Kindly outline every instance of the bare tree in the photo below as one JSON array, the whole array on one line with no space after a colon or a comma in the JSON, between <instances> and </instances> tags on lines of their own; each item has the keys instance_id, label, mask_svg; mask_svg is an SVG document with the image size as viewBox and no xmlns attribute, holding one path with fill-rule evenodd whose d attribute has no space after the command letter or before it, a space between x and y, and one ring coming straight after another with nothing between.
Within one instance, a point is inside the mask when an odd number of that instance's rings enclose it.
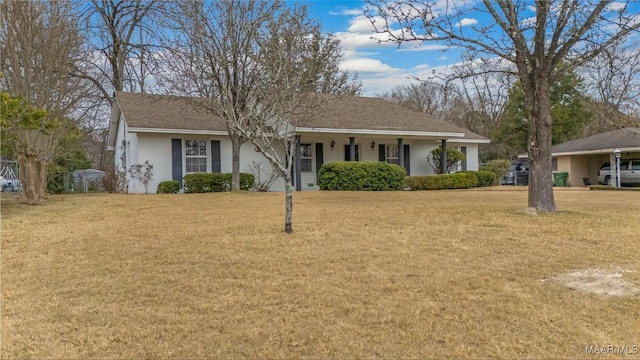
<instances>
[{"instance_id":1,"label":"bare tree","mask_svg":"<svg viewBox=\"0 0 640 360\"><path fill-rule=\"evenodd\" d=\"M592 99L588 105L594 116L594 121L587 127L585 135L589 135L614 128L629 126L640 126L640 42L636 40L629 44L617 44L603 51L591 61L584 66L584 81Z\"/></svg>"},{"instance_id":2,"label":"bare tree","mask_svg":"<svg viewBox=\"0 0 640 360\"><path fill-rule=\"evenodd\" d=\"M446 84L428 81L421 81L421 82L397 87L385 93L378 94L378 96L387 100L417 111L423 112L443 120L452 121L447 116L449 112L460 96L459 89L455 84L451 83Z\"/></svg>"},{"instance_id":3,"label":"bare tree","mask_svg":"<svg viewBox=\"0 0 640 360\"><path fill-rule=\"evenodd\" d=\"M153 50L159 48L161 30L156 26L157 18L164 14L163 3L153 0L92 0L88 2L80 2L75 5L82 9L81 20L82 29L85 39L86 60L77 66L74 75L91 81L95 88L99 91L101 99L111 105L113 101L112 94L116 91L129 91L144 92L150 76L150 67L154 58Z\"/></svg>"},{"instance_id":4,"label":"bare tree","mask_svg":"<svg viewBox=\"0 0 640 360\"><path fill-rule=\"evenodd\" d=\"M528 205L540 211L556 211L551 174L552 166L551 151L550 86L559 76L588 62L608 48L625 40L630 33L640 28L636 13L629 12L629 2L560 0L556 1L536 0L532 10L530 1L484 0L479 8L474 4L455 0L441 1L430 0L404 1L368 0L369 4L367 14L377 31L388 35L390 40L399 44L410 41L430 42L437 41L466 49L465 59L469 60L481 57L501 58L513 66L511 70L522 84L525 93L529 124L528 153L530 171ZM465 27L465 20L481 14L489 14L492 20Z\"/></svg>"},{"instance_id":5,"label":"bare tree","mask_svg":"<svg viewBox=\"0 0 640 360\"><path fill-rule=\"evenodd\" d=\"M452 110L454 112L462 110L459 116L459 125L484 136L489 136L492 130L497 127L508 100L508 94L509 90L513 85L513 77L507 73L487 71L490 69L496 69L503 65L495 61L489 61L482 64L485 70L478 71L469 70L468 63L460 65L461 69L453 70L461 74L477 73L476 75L468 77L462 76L460 80L461 98L460 104L456 104ZM474 70L479 68L476 63Z\"/></svg>"},{"instance_id":6,"label":"bare tree","mask_svg":"<svg viewBox=\"0 0 640 360\"><path fill-rule=\"evenodd\" d=\"M82 79L72 78L68 75L80 59L82 40L74 19L74 10L67 2L35 2L5 1L0 4L2 23L0 30L0 47L2 70L0 81L2 88L9 96L3 96L3 111L9 111L5 106L5 99L10 103L18 101L20 110L10 113L4 113L6 129L14 141L14 148L20 167L19 173L24 189L23 193L30 204L38 204L46 193L47 168L59 150L60 143L74 127L68 118L83 116L77 113L77 106L86 96L86 84Z\"/></svg>"},{"instance_id":7,"label":"bare tree","mask_svg":"<svg viewBox=\"0 0 640 360\"><path fill-rule=\"evenodd\" d=\"M2 70L0 81L3 90L14 96L23 97L29 105L45 110L50 118L71 117L80 102L86 97L86 82L69 77L70 70L80 61L82 41L77 25L73 20L74 9L67 2L39 2L5 1L0 4L2 23L0 30L0 47Z\"/></svg>"},{"instance_id":8,"label":"bare tree","mask_svg":"<svg viewBox=\"0 0 640 360\"><path fill-rule=\"evenodd\" d=\"M77 63L72 73L75 78L87 80L92 86L87 90L88 99L81 104L90 115L85 117L84 126L87 132L84 141L85 150L93 158L96 168L105 169L112 154L100 149L105 148L107 137L101 136L108 122L109 110L113 104L113 92L118 91L145 92L155 89L156 83L153 74L157 73L159 65L156 54L159 50L160 38L163 32L159 24L165 10L171 3L154 0L94 0L88 1L74 0L73 4L79 11L79 26L84 39L84 53L82 62ZM94 146L97 139L103 141L98 147Z\"/></svg>"},{"instance_id":9,"label":"bare tree","mask_svg":"<svg viewBox=\"0 0 640 360\"><path fill-rule=\"evenodd\" d=\"M454 81L450 79L424 80L404 86L399 86L388 92L380 94L378 96L411 109L429 114L444 121L450 122L487 137L492 129L496 127L506 104L508 90L512 83L506 74L485 72L466 77L462 76ZM461 74L468 74L466 66L460 65L453 70Z\"/></svg>"},{"instance_id":10,"label":"bare tree","mask_svg":"<svg viewBox=\"0 0 640 360\"><path fill-rule=\"evenodd\" d=\"M314 92L351 93L359 91L359 84L352 82L349 74L339 71L338 67L342 54L337 38L322 35L319 24L310 20L306 6L291 8L281 1L254 0L241 1L222 0L214 2L198 2L178 3L182 11L176 21L180 28L181 41L175 48L183 50L173 54L179 74L169 81L173 88L202 99L194 102L205 110L225 120L233 148L232 189L239 189L239 149L243 142L250 141L264 156L279 175L284 179L286 197L285 232L292 232L292 165L298 146L295 130L310 114L320 99Z\"/></svg>"},{"instance_id":11,"label":"bare tree","mask_svg":"<svg viewBox=\"0 0 640 360\"><path fill-rule=\"evenodd\" d=\"M261 104L267 92L266 86L272 91L279 90L275 84L265 83L265 66L276 66L264 63L264 49L274 40L269 37L280 16L291 11L283 1L259 0L236 1L230 0L221 0L212 2L182 2L177 4L179 11L175 12L175 32L177 40L173 47L177 50L171 53L171 61L176 72L169 74L166 80L172 90L202 99L195 103L202 109L225 120L232 145L232 190L240 190L240 147L248 139L240 129L246 129L253 118L257 104ZM297 59L307 73L306 84L298 84L299 91L344 92L353 93L359 91L359 85L350 82L349 74L339 72L338 65L341 54L337 38L321 36L319 27L305 29L308 48L312 56ZM306 20L308 16L306 9L300 8L296 14Z\"/></svg>"}]
</instances>

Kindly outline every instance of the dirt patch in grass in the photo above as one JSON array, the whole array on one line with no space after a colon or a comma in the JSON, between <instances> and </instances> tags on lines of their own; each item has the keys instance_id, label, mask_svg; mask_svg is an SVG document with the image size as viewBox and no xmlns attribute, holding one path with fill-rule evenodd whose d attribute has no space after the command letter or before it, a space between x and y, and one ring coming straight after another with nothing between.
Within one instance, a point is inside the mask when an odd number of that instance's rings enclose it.
<instances>
[{"instance_id":1,"label":"dirt patch in grass","mask_svg":"<svg viewBox=\"0 0 640 360\"><path fill-rule=\"evenodd\" d=\"M539 281L575 269L640 269L638 230L640 219L640 192L556 191L560 213L526 217L516 211L526 206L527 189L505 190L371 193L363 192L311 192L294 194L294 234L283 234L284 194L235 193L131 196L117 195L82 195L51 197L44 206L29 207L2 200L1 264L2 358L436 358L585 358L585 344L640 345L640 306L637 296L597 296L575 291L559 284ZM623 279L634 286L640 284L639 272L627 272Z\"/></svg>"},{"instance_id":2,"label":"dirt patch in grass","mask_svg":"<svg viewBox=\"0 0 640 360\"><path fill-rule=\"evenodd\" d=\"M628 296L640 294L640 290L632 284L624 280L623 274L636 271L619 269L615 270L587 269L583 270L554 275L551 279L571 289L587 293L610 296Z\"/></svg>"}]
</instances>

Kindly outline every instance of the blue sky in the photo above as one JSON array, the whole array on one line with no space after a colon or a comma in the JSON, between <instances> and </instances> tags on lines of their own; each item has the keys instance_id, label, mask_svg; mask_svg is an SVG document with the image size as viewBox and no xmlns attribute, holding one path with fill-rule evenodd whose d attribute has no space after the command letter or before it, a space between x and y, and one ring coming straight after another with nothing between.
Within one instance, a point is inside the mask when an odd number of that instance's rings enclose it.
<instances>
[{"instance_id":1,"label":"blue sky","mask_svg":"<svg viewBox=\"0 0 640 360\"><path fill-rule=\"evenodd\" d=\"M448 49L442 45L432 44L419 45L414 43L403 44L400 48L394 43L379 44L376 39L371 39L374 34L369 20L363 16L363 11L366 5L364 1L346 1L313 0L305 2L310 5L310 10L313 17L319 19L325 31L333 34L341 40L345 52L344 61L341 68L358 73L359 79L363 84L363 95L370 96L390 90L396 86L408 84L414 81L411 77L416 76L423 78L431 74L432 70L459 61L460 51L456 49Z\"/></svg>"},{"instance_id":2,"label":"blue sky","mask_svg":"<svg viewBox=\"0 0 640 360\"><path fill-rule=\"evenodd\" d=\"M448 65L460 62L461 49L449 48L437 43L420 44L407 42L400 47L391 43L381 44L375 39L371 39L374 34L370 21L363 15L366 5L365 1L355 0L340 1L334 0L301 0L309 5L312 16L320 20L323 28L326 32L331 33L341 40L345 53L341 68L357 73L363 85L363 95L372 96L390 90L399 85L405 85L415 81L412 77L426 78L436 71ZM457 24L463 31L491 20L486 13L472 12ZM535 19L535 7L527 6L520 15L522 23ZM632 2L629 9L632 14L640 14L640 2ZM623 5L615 1L610 7L610 11L614 11ZM472 6L475 0L465 0L465 6ZM635 16L640 22L640 15Z\"/></svg>"}]
</instances>

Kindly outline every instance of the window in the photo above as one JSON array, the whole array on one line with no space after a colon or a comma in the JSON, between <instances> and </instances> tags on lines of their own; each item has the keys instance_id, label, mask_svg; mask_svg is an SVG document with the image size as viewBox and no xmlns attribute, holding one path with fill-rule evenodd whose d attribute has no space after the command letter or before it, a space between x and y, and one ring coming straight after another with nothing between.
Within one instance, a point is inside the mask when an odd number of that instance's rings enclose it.
<instances>
[{"instance_id":1,"label":"window","mask_svg":"<svg viewBox=\"0 0 640 360\"><path fill-rule=\"evenodd\" d=\"M203 172L203 173L207 171L207 157L206 140L185 140L185 157L186 173L196 173Z\"/></svg>"},{"instance_id":2,"label":"window","mask_svg":"<svg viewBox=\"0 0 640 360\"><path fill-rule=\"evenodd\" d=\"M640 170L640 161L636 160L633 160L632 163L631 170Z\"/></svg>"},{"instance_id":3,"label":"window","mask_svg":"<svg viewBox=\"0 0 640 360\"><path fill-rule=\"evenodd\" d=\"M312 148L311 144L301 144L300 147L300 151L301 155L300 159L301 165L301 172L312 172Z\"/></svg>"},{"instance_id":4,"label":"window","mask_svg":"<svg viewBox=\"0 0 640 360\"><path fill-rule=\"evenodd\" d=\"M344 160L346 161L350 161L350 146L349 144L345 144L344 147L345 151L345 155ZM360 161L359 149L359 145L355 144L355 157L354 161Z\"/></svg>"},{"instance_id":5,"label":"window","mask_svg":"<svg viewBox=\"0 0 640 360\"><path fill-rule=\"evenodd\" d=\"M627 170L629 166L629 161L627 160L621 160L620 163L620 170Z\"/></svg>"},{"instance_id":6,"label":"window","mask_svg":"<svg viewBox=\"0 0 640 360\"><path fill-rule=\"evenodd\" d=\"M388 144L386 145L385 146L385 151L386 153L385 160L387 163L399 165L398 148L397 144Z\"/></svg>"}]
</instances>

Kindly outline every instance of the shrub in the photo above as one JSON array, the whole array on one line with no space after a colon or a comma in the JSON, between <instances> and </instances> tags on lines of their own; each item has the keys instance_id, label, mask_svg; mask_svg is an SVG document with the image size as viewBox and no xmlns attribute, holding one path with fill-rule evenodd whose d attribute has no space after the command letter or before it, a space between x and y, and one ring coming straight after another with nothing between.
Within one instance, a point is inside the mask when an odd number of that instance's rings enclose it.
<instances>
[{"instance_id":1,"label":"shrub","mask_svg":"<svg viewBox=\"0 0 640 360\"><path fill-rule=\"evenodd\" d=\"M96 181L91 180L88 184L88 191L91 192L97 192L98 190L98 185Z\"/></svg>"},{"instance_id":2,"label":"shrub","mask_svg":"<svg viewBox=\"0 0 640 360\"><path fill-rule=\"evenodd\" d=\"M280 176L280 175L269 166L262 162L258 162L254 161L248 166L251 172L254 176L254 190L260 192L265 192L270 191L270 188Z\"/></svg>"},{"instance_id":3,"label":"shrub","mask_svg":"<svg viewBox=\"0 0 640 360\"><path fill-rule=\"evenodd\" d=\"M475 175L477 179L477 187L481 187L494 186L496 182L496 174L490 171L462 171L456 173L467 173Z\"/></svg>"},{"instance_id":4,"label":"shrub","mask_svg":"<svg viewBox=\"0 0 640 360\"><path fill-rule=\"evenodd\" d=\"M255 181L255 177L253 174L249 173L240 173L240 190L249 190L253 189ZM229 181L231 184L231 174L229 174Z\"/></svg>"},{"instance_id":5,"label":"shrub","mask_svg":"<svg viewBox=\"0 0 640 360\"><path fill-rule=\"evenodd\" d=\"M195 193L218 192L229 191L231 188L231 183L232 175L229 173L197 173L193 174L188 174L184 176L185 186L185 193ZM240 173L240 190L249 190L253 188L255 179L254 174Z\"/></svg>"},{"instance_id":6,"label":"shrub","mask_svg":"<svg viewBox=\"0 0 640 360\"><path fill-rule=\"evenodd\" d=\"M185 188L185 193L196 193L219 192L228 191L230 188L230 174L214 173L195 173L193 174L188 174L184 176Z\"/></svg>"},{"instance_id":7,"label":"shrub","mask_svg":"<svg viewBox=\"0 0 640 360\"><path fill-rule=\"evenodd\" d=\"M126 171L121 169L111 166L105 169L105 174L101 180L101 184L104 189L110 193L126 192L127 183L127 176Z\"/></svg>"},{"instance_id":8,"label":"shrub","mask_svg":"<svg viewBox=\"0 0 640 360\"><path fill-rule=\"evenodd\" d=\"M175 181L171 180L173 181L164 181L158 184L157 193L159 194L174 193L178 193L179 189L180 189L180 185L179 181Z\"/></svg>"},{"instance_id":9,"label":"shrub","mask_svg":"<svg viewBox=\"0 0 640 360\"><path fill-rule=\"evenodd\" d=\"M58 194L65 193L68 189L65 189L65 178L68 178L68 173L72 172L79 169L87 169L91 167L91 162L82 151L71 151L55 158L52 163L51 162L47 168L47 191L51 193Z\"/></svg>"},{"instance_id":10,"label":"shrub","mask_svg":"<svg viewBox=\"0 0 640 360\"><path fill-rule=\"evenodd\" d=\"M318 174L320 190L327 190L366 191L382 191L401 190L403 187L403 180L406 175L406 170L400 166L383 162L334 162L323 165Z\"/></svg>"},{"instance_id":11,"label":"shrub","mask_svg":"<svg viewBox=\"0 0 640 360\"><path fill-rule=\"evenodd\" d=\"M441 165L441 161L442 147L432 150L427 157L427 161L428 163L436 174L440 174L442 172ZM466 157L463 153L455 149L447 148L447 173L449 173L455 164L461 161L465 161Z\"/></svg>"},{"instance_id":12,"label":"shrub","mask_svg":"<svg viewBox=\"0 0 640 360\"><path fill-rule=\"evenodd\" d=\"M144 164L137 164L131 165L128 171L129 175L132 180L136 180L141 181L145 189L145 194L149 193L148 192L148 187L149 183L153 180L153 166L147 159Z\"/></svg>"},{"instance_id":13,"label":"shrub","mask_svg":"<svg viewBox=\"0 0 640 360\"><path fill-rule=\"evenodd\" d=\"M501 179L508 174L511 162L508 160L491 160L484 165L480 167L480 171L489 171L494 173L496 177L494 185L498 185Z\"/></svg>"},{"instance_id":14,"label":"shrub","mask_svg":"<svg viewBox=\"0 0 640 360\"><path fill-rule=\"evenodd\" d=\"M640 191L640 187L632 188L628 187L618 188L606 185L591 185L589 189L592 190L611 190L630 191Z\"/></svg>"},{"instance_id":15,"label":"shrub","mask_svg":"<svg viewBox=\"0 0 640 360\"><path fill-rule=\"evenodd\" d=\"M458 189L471 188L477 186L478 183L478 179L476 175L471 173L463 173L459 172L452 174L440 174L424 176L407 176L405 179L405 184L412 190L430 190L453 189Z\"/></svg>"}]
</instances>

